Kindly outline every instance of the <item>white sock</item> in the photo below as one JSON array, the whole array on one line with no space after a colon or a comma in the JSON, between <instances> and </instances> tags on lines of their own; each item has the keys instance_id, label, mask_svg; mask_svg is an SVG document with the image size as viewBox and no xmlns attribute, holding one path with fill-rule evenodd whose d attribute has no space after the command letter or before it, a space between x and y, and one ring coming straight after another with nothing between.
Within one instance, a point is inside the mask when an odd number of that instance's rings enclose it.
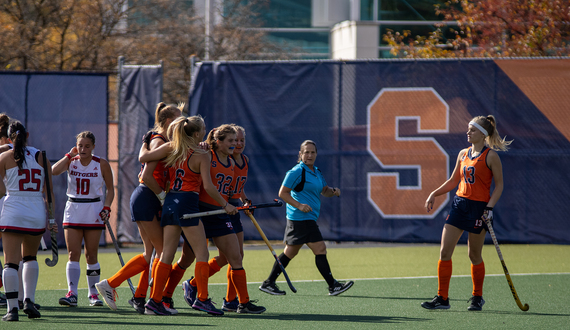
<instances>
[{"instance_id":1,"label":"white sock","mask_svg":"<svg viewBox=\"0 0 570 330\"><path fill-rule=\"evenodd\" d=\"M24 299L28 298L33 302L35 302L35 293L37 285L39 273L39 266L37 260L31 260L23 263L22 279L24 290Z\"/></svg>"},{"instance_id":2,"label":"white sock","mask_svg":"<svg viewBox=\"0 0 570 330\"><path fill-rule=\"evenodd\" d=\"M87 276L87 280L89 291L89 296L98 294L98 292L95 286L95 284L99 282L100 280L100 265L101 264L98 263L94 264L87 264L87 272L86 270Z\"/></svg>"},{"instance_id":3,"label":"white sock","mask_svg":"<svg viewBox=\"0 0 570 330\"><path fill-rule=\"evenodd\" d=\"M19 264L18 272L19 284L18 299L19 301L23 301L24 299L24 292L22 276L23 268L23 261L20 261Z\"/></svg>"},{"instance_id":4,"label":"white sock","mask_svg":"<svg viewBox=\"0 0 570 330\"><path fill-rule=\"evenodd\" d=\"M73 294L77 296L78 288L78 284L80 276L81 269L80 268L79 262L69 261L68 262L66 266L66 274L68 283L68 287L69 291L73 292Z\"/></svg>"},{"instance_id":5,"label":"white sock","mask_svg":"<svg viewBox=\"0 0 570 330\"><path fill-rule=\"evenodd\" d=\"M11 311L14 307L18 308L18 297L17 299L19 285L18 272L15 268L5 268L3 271L3 278L4 290L7 296L7 305L8 311Z\"/></svg>"}]
</instances>

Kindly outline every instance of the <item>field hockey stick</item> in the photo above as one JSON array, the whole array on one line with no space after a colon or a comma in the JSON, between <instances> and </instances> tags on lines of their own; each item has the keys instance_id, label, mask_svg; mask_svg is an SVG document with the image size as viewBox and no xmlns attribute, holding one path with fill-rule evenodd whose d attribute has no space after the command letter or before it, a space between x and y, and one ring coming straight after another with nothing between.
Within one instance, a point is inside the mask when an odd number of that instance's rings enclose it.
<instances>
[{"instance_id":1,"label":"field hockey stick","mask_svg":"<svg viewBox=\"0 0 570 330\"><path fill-rule=\"evenodd\" d=\"M507 280L513 296L519 308L523 311L529 311L529 305L524 303L524 307L518 296L510 275L503 258L499 245L494 232L493 228L489 219L485 219L490 234L494 244L500 260Z\"/></svg>"},{"instance_id":2,"label":"field hockey stick","mask_svg":"<svg viewBox=\"0 0 570 330\"><path fill-rule=\"evenodd\" d=\"M259 208L278 207L283 206L283 202L280 200L276 199L271 203L263 203L255 205L236 207L237 211L250 210L254 210ZM221 214L227 213L224 209L215 210L211 211L203 212L189 214L185 214L180 218L187 219L199 217L206 216Z\"/></svg>"},{"instance_id":3,"label":"field hockey stick","mask_svg":"<svg viewBox=\"0 0 570 330\"><path fill-rule=\"evenodd\" d=\"M48 171L47 162L46 152L42 150L42 156L43 164L45 175L45 181L46 191L48 203L48 217L50 225L54 225L55 223L53 207L51 192L51 188L49 175ZM58 262L58 248L57 233L51 230L51 239L52 259L46 258L45 261L46 265L50 267L54 267Z\"/></svg>"},{"instance_id":4,"label":"field hockey stick","mask_svg":"<svg viewBox=\"0 0 570 330\"><path fill-rule=\"evenodd\" d=\"M106 225L108 231L111 238L117 254L119 258L122 267L125 265L120 251L119 246L117 242L110 224L107 218L107 221L104 221ZM135 290L132 283L130 278L127 279L127 280L133 295L134 296L135 294Z\"/></svg>"},{"instance_id":5,"label":"field hockey stick","mask_svg":"<svg viewBox=\"0 0 570 330\"><path fill-rule=\"evenodd\" d=\"M40 241L40 245L42 249L42 251L46 251L47 249L47 247L44 239L42 235L42 237Z\"/></svg>"},{"instance_id":6,"label":"field hockey stick","mask_svg":"<svg viewBox=\"0 0 570 330\"><path fill-rule=\"evenodd\" d=\"M298 291L296 289L293 285L286 272L284 267L280 261L271 245L263 231L252 214L248 212L247 214L260 234L279 266L286 280L289 287L294 294Z\"/></svg>"}]
</instances>

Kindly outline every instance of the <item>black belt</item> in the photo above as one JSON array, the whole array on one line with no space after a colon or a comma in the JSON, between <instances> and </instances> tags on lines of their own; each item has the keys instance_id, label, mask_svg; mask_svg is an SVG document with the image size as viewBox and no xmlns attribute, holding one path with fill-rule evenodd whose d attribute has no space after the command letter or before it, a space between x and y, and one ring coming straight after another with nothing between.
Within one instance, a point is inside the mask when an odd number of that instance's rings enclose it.
<instances>
[{"instance_id":1,"label":"black belt","mask_svg":"<svg viewBox=\"0 0 570 330\"><path fill-rule=\"evenodd\" d=\"M68 201L78 203L89 203L98 202L100 201L100 197L95 198L91 199L87 198L78 198L68 197Z\"/></svg>"}]
</instances>

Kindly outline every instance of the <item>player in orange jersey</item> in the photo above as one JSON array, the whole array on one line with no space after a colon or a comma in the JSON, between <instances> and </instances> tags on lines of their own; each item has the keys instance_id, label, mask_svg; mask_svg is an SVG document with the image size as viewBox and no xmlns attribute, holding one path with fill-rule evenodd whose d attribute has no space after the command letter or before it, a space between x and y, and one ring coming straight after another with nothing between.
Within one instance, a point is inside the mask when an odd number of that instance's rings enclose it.
<instances>
[{"instance_id":1,"label":"player in orange jersey","mask_svg":"<svg viewBox=\"0 0 570 330\"><path fill-rule=\"evenodd\" d=\"M170 191L166 196L161 219L161 225L163 229L163 251L153 276L153 285L152 294L145 307L148 312L160 315L171 315L160 302L162 298L166 283L172 270L171 266L178 244L179 238L182 232L191 244L196 258L195 276L198 280L198 293L200 297L196 301L193 308L215 315L223 315L222 311L215 308L208 296L208 253L207 242L203 225L199 218L183 219L182 215L199 212L198 199L201 186L217 203L224 204L224 210L231 215L237 212L235 207L227 203L212 184L210 173L211 156L209 152L201 150L198 146L205 134L205 125L203 120L199 115L187 118L180 117L171 124L168 130L168 135L170 142L152 151L148 151L142 148L139 158L141 162L156 160L166 157L166 163L169 167Z\"/></svg>"},{"instance_id":2,"label":"player in orange jersey","mask_svg":"<svg viewBox=\"0 0 570 330\"><path fill-rule=\"evenodd\" d=\"M162 160L144 163L139 174L139 185L133 192L130 199L131 219L137 224L144 248L143 253L132 258L114 275L96 284L98 290L105 302L111 309L116 310L115 295L115 288L121 285L126 280L141 273L135 294L128 302L138 313L143 314L145 310L146 296L149 285L149 265L153 249L154 249L157 257L153 267L157 263L162 252L162 228L160 224L160 214L166 193L168 176L168 170ZM153 150L168 142L167 135L167 130L171 122L180 116L184 105L170 105L160 102L155 111L155 126L145 136L150 143L146 146Z\"/></svg>"},{"instance_id":3,"label":"player in orange jersey","mask_svg":"<svg viewBox=\"0 0 570 330\"><path fill-rule=\"evenodd\" d=\"M482 292L485 273L485 268L482 256L482 249L488 228L484 220L493 218L493 208L499 200L503 190L503 180L502 165L497 150L506 151L512 141L505 141L505 137L501 139L497 130L494 115L474 117L468 124L467 139L471 146L459 152L454 170L450 178L430 194L425 203L428 212L433 208L435 197L445 194L459 186L450 211L443 229L441 242L440 259L438 263L438 293L432 301L422 303L421 306L427 309L450 309L448 296L449 284L452 273L452 255L456 245L464 231L468 231L468 254L472 264L471 269L473 288L471 303L467 310L474 311L481 310L485 302L482 297ZM493 179L495 183L494 191L490 193L490 187Z\"/></svg>"}]
</instances>

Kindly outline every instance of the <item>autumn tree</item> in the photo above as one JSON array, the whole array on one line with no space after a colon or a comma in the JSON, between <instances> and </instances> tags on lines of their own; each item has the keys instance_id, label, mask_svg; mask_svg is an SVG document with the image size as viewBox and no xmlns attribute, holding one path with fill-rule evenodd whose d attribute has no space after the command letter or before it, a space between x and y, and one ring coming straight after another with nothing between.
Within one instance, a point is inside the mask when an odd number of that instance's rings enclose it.
<instances>
[{"instance_id":1,"label":"autumn tree","mask_svg":"<svg viewBox=\"0 0 570 330\"><path fill-rule=\"evenodd\" d=\"M392 48L391 53L398 57L420 58L443 57L505 57L528 56L570 56L570 7L567 0L485 0L481 1L449 0L443 4L434 6L436 13L443 16L445 20L456 24L452 25L439 24L437 30L426 36L412 36L409 31L396 32L390 31L382 37ZM453 37L444 38L444 32L451 33Z\"/></svg>"}]
</instances>

